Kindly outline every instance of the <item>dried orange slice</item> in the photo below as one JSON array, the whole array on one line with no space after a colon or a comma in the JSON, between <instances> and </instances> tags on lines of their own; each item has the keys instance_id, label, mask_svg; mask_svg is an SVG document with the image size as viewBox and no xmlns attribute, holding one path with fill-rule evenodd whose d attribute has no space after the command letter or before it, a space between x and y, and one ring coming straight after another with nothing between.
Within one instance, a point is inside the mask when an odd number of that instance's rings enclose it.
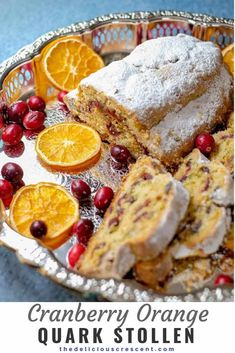
<instances>
[{"instance_id":1,"label":"dried orange slice","mask_svg":"<svg viewBox=\"0 0 235 353\"><path fill-rule=\"evenodd\" d=\"M222 52L224 60L224 63L228 66L229 70L233 76L234 74L234 44L230 44L232 45L227 46Z\"/></svg>"},{"instance_id":2,"label":"dried orange slice","mask_svg":"<svg viewBox=\"0 0 235 353\"><path fill-rule=\"evenodd\" d=\"M66 38L55 43L49 50L46 55L44 59L44 66L45 72L48 78L54 86L60 89L69 91L76 88L81 80L85 77L103 67L104 64L100 56L84 43L77 39L66 39Z\"/></svg>"},{"instance_id":3,"label":"dried orange slice","mask_svg":"<svg viewBox=\"0 0 235 353\"><path fill-rule=\"evenodd\" d=\"M30 226L34 221L39 220L44 221L47 226L47 234L39 240L47 247L53 249L64 243L69 238L72 226L79 219L79 204L70 194L65 188L53 183L42 182L35 185L31 185L23 187L15 194L11 203L9 220L12 227L21 234L26 236L32 238L30 231Z\"/></svg>"},{"instance_id":4,"label":"dried orange slice","mask_svg":"<svg viewBox=\"0 0 235 353\"><path fill-rule=\"evenodd\" d=\"M93 129L86 125L75 122L67 122L54 125L42 131L38 136L36 142L36 151L41 161L48 166L57 170L68 171L83 169L87 167L99 158L101 146L101 140L99 134Z\"/></svg>"}]
</instances>

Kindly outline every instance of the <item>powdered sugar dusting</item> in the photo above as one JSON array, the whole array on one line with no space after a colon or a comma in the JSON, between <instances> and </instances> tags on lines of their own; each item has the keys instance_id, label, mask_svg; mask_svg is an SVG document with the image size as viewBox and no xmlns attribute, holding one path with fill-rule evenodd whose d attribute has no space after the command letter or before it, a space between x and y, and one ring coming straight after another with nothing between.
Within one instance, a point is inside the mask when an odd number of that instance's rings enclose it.
<instances>
[{"instance_id":1,"label":"powdered sugar dusting","mask_svg":"<svg viewBox=\"0 0 235 353\"><path fill-rule=\"evenodd\" d=\"M210 81L220 68L222 62L221 51L210 42L203 42L193 37L181 34L175 37L165 37L147 41L135 48L131 54L122 60L114 62L86 78L81 81L80 86L92 86L97 90L103 92L106 96L114 99L120 104L130 111L135 113L140 121L149 128L159 121L178 104L185 105L191 100L191 96L205 92Z\"/></svg>"},{"instance_id":2,"label":"powdered sugar dusting","mask_svg":"<svg viewBox=\"0 0 235 353\"><path fill-rule=\"evenodd\" d=\"M150 130L150 139L157 134L159 134L161 138L160 148L163 154L165 152L169 152L175 150L181 146L182 142L191 138L196 130L205 124L210 126L217 113L217 110L223 105L225 96L228 101L231 90L231 78L226 69L222 66L219 74L215 76L213 80L210 84L207 91L203 95L196 99L191 101L184 107L181 110L177 111L178 109L166 115L164 119Z\"/></svg>"}]
</instances>

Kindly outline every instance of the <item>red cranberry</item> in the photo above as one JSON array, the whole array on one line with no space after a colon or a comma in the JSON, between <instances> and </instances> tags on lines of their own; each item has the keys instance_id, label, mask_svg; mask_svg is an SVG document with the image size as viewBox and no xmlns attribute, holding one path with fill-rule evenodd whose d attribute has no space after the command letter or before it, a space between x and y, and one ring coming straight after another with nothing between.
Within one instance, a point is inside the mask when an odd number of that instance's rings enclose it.
<instances>
[{"instance_id":1,"label":"red cranberry","mask_svg":"<svg viewBox=\"0 0 235 353\"><path fill-rule=\"evenodd\" d=\"M97 209L104 211L107 209L110 204L112 200L114 195L113 190L109 187L105 187L107 186L100 188L96 193L94 200L94 203Z\"/></svg>"},{"instance_id":2,"label":"red cranberry","mask_svg":"<svg viewBox=\"0 0 235 353\"><path fill-rule=\"evenodd\" d=\"M7 156L11 158L15 158L20 157L23 153L25 149L25 146L23 141L21 141L16 145L11 146L9 145L4 145L4 151Z\"/></svg>"},{"instance_id":3,"label":"red cranberry","mask_svg":"<svg viewBox=\"0 0 235 353\"><path fill-rule=\"evenodd\" d=\"M208 154L214 149L215 143L214 137L208 133L201 133L196 137L195 144L198 149L204 154Z\"/></svg>"},{"instance_id":4,"label":"red cranberry","mask_svg":"<svg viewBox=\"0 0 235 353\"><path fill-rule=\"evenodd\" d=\"M21 188L24 186L25 186L25 184L23 180L19 180L18 182L14 183L12 183L14 193L15 193Z\"/></svg>"},{"instance_id":5,"label":"red cranberry","mask_svg":"<svg viewBox=\"0 0 235 353\"><path fill-rule=\"evenodd\" d=\"M63 90L59 92L57 98L58 98L58 102L59 101L62 103L64 103L64 99L63 101L65 95L69 94L68 93L68 91Z\"/></svg>"},{"instance_id":6,"label":"red cranberry","mask_svg":"<svg viewBox=\"0 0 235 353\"><path fill-rule=\"evenodd\" d=\"M2 121L3 125L8 121L8 109L7 105L3 102L0 102L0 125Z\"/></svg>"},{"instance_id":7,"label":"red cranberry","mask_svg":"<svg viewBox=\"0 0 235 353\"><path fill-rule=\"evenodd\" d=\"M27 138L25 139L31 140L36 138L40 132L44 130L45 128L45 127L43 124L40 128L33 130L25 130L24 132L24 136Z\"/></svg>"},{"instance_id":8,"label":"red cranberry","mask_svg":"<svg viewBox=\"0 0 235 353\"><path fill-rule=\"evenodd\" d=\"M85 245L87 245L88 241L90 238L93 232L94 228L94 226L91 220L87 219L80 219L79 221L74 224L72 230L72 234L75 234L79 242Z\"/></svg>"},{"instance_id":9,"label":"red cranberry","mask_svg":"<svg viewBox=\"0 0 235 353\"><path fill-rule=\"evenodd\" d=\"M234 283L233 278L230 277L230 276L222 274L218 275L214 282L214 285L217 286L226 285L230 285Z\"/></svg>"},{"instance_id":10,"label":"red cranberry","mask_svg":"<svg viewBox=\"0 0 235 353\"><path fill-rule=\"evenodd\" d=\"M4 165L1 170L2 177L6 180L13 183L17 182L23 178L23 171L21 167L19 165L15 163L9 162Z\"/></svg>"},{"instance_id":11,"label":"red cranberry","mask_svg":"<svg viewBox=\"0 0 235 353\"><path fill-rule=\"evenodd\" d=\"M11 124L7 126L6 126L3 131L2 134L2 139L5 143L7 145L17 145L21 140L23 135L23 131L21 127L19 125L15 124Z\"/></svg>"},{"instance_id":12,"label":"red cranberry","mask_svg":"<svg viewBox=\"0 0 235 353\"><path fill-rule=\"evenodd\" d=\"M31 130L39 129L42 125L43 126L45 119L45 115L43 112L37 111L30 111L29 113L24 116L23 120L23 124L26 129Z\"/></svg>"},{"instance_id":13,"label":"red cranberry","mask_svg":"<svg viewBox=\"0 0 235 353\"><path fill-rule=\"evenodd\" d=\"M5 208L9 208L10 205L12 200L13 196L8 197L10 198L6 198L2 199L3 203L5 207Z\"/></svg>"},{"instance_id":14,"label":"red cranberry","mask_svg":"<svg viewBox=\"0 0 235 353\"><path fill-rule=\"evenodd\" d=\"M115 145L111 147L111 156L118 162L123 163L127 163L129 158L130 158L130 153L128 149L124 146L119 145Z\"/></svg>"},{"instance_id":15,"label":"red cranberry","mask_svg":"<svg viewBox=\"0 0 235 353\"><path fill-rule=\"evenodd\" d=\"M46 105L44 99L39 96L31 96L28 101L28 104L31 110L36 111L42 111L42 113L45 109Z\"/></svg>"},{"instance_id":16,"label":"red cranberry","mask_svg":"<svg viewBox=\"0 0 235 353\"><path fill-rule=\"evenodd\" d=\"M30 232L34 238L40 238L46 235L47 231L47 226L44 221L40 220L33 221L30 227Z\"/></svg>"},{"instance_id":17,"label":"red cranberry","mask_svg":"<svg viewBox=\"0 0 235 353\"><path fill-rule=\"evenodd\" d=\"M5 123L4 119L0 114L0 129L2 129L3 128Z\"/></svg>"},{"instance_id":18,"label":"red cranberry","mask_svg":"<svg viewBox=\"0 0 235 353\"><path fill-rule=\"evenodd\" d=\"M7 105L3 102L0 102L0 129L3 128L5 123L7 122L8 118L8 109Z\"/></svg>"},{"instance_id":19,"label":"red cranberry","mask_svg":"<svg viewBox=\"0 0 235 353\"><path fill-rule=\"evenodd\" d=\"M6 199L10 198L13 194L13 188L12 184L8 181L6 180L0 179L0 199Z\"/></svg>"},{"instance_id":20,"label":"red cranberry","mask_svg":"<svg viewBox=\"0 0 235 353\"><path fill-rule=\"evenodd\" d=\"M72 247L70 249L68 252L68 262L70 267L73 268L75 268L74 267L82 254L84 253L85 249L86 249L84 245L79 243L80 244L76 244Z\"/></svg>"},{"instance_id":21,"label":"red cranberry","mask_svg":"<svg viewBox=\"0 0 235 353\"><path fill-rule=\"evenodd\" d=\"M71 189L73 196L79 200L83 200L88 198L91 194L91 190L89 185L87 183L80 179L76 179L78 180L73 180L71 184Z\"/></svg>"},{"instance_id":22,"label":"red cranberry","mask_svg":"<svg viewBox=\"0 0 235 353\"><path fill-rule=\"evenodd\" d=\"M22 122L23 117L29 112L29 109L27 103L23 101L18 101L14 103L8 108L9 121L15 123L21 124Z\"/></svg>"}]
</instances>

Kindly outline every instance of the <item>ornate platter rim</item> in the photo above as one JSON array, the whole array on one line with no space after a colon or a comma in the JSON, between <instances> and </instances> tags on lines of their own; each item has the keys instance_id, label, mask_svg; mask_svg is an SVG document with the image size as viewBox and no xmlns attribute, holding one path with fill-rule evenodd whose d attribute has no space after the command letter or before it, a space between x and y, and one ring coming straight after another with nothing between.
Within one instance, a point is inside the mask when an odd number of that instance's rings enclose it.
<instances>
[{"instance_id":1,"label":"ornate platter rim","mask_svg":"<svg viewBox=\"0 0 235 353\"><path fill-rule=\"evenodd\" d=\"M20 261L26 264L36 267L42 274L63 285L68 288L79 292L95 300L96 299L116 301L146 301L169 302L184 301L189 302L199 301L203 302L208 301L234 301L233 290L226 288L217 288L213 289L205 288L194 293L173 296L165 295L161 295L140 285L133 285L130 281L102 280L91 279L83 277L61 265L56 259L53 254L44 248L35 241L21 237L4 223L2 227L0 222L0 244L12 249L16 254ZM108 23L120 22L137 23L141 21L148 22L163 18L176 19L181 19L193 23L203 24L205 26L216 26L225 25L232 28L235 20L215 17L204 14L163 10L162 11L119 13L105 15L86 21L72 24L47 33L41 36L32 43L22 48L14 55L0 64L0 89L6 75L15 67L21 63L29 60L38 53L43 46L51 40L60 36L75 33L81 34Z\"/></svg>"}]
</instances>

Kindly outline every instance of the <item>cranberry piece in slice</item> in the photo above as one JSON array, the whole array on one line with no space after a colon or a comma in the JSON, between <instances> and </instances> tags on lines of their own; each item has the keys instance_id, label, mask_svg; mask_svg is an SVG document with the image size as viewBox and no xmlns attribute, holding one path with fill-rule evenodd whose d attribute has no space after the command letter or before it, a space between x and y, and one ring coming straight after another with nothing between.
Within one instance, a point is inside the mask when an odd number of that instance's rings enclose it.
<instances>
[{"instance_id":1,"label":"cranberry piece in slice","mask_svg":"<svg viewBox=\"0 0 235 353\"><path fill-rule=\"evenodd\" d=\"M23 124L26 129L30 130L34 130L38 129L43 126L45 119L45 115L43 112L37 111L32 111L30 112L24 116L23 120Z\"/></svg>"},{"instance_id":2,"label":"cranberry piece in slice","mask_svg":"<svg viewBox=\"0 0 235 353\"><path fill-rule=\"evenodd\" d=\"M67 257L69 266L72 268L74 268L74 267L82 254L83 254L86 248L85 247L83 244L78 243L71 247L69 251L68 250L68 255Z\"/></svg>"},{"instance_id":3,"label":"cranberry piece in slice","mask_svg":"<svg viewBox=\"0 0 235 353\"><path fill-rule=\"evenodd\" d=\"M114 195L113 190L109 187L105 186L105 187L100 188L96 193L94 200L95 207L100 210L105 211L108 207L110 204L112 200Z\"/></svg>"},{"instance_id":4,"label":"cranberry piece in slice","mask_svg":"<svg viewBox=\"0 0 235 353\"><path fill-rule=\"evenodd\" d=\"M91 191L90 187L87 183L80 179L76 179L78 180L73 180L71 184L71 190L74 197L80 201L86 199L91 195Z\"/></svg>"},{"instance_id":5,"label":"cranberry piece in slice","mask_svg":"<svg viewBox=\"0 0 235 353\"><path fill-rule=\"evenodd\" d=\"M215 141L213 136L208 133L200 133L196 138L195 143L196 147L200 150L200 152L204 154L208 154L211 153L214 148L215 144Z\"/></svg>"},{"instance_id":6,"label":"cranberry piece in slice","mask_svg":"<svg viewBox=\"0 0 235 353\"><path fill-rule=\"evenodd\" d=\"M15 183L22 179L23 177L23 170L19 165L15 163L9 162L4 165L1 170L2 177L6 180L10 182Z\"/></svg>"},{"instance_id":7,"label":"cranberry piece in slice","mask_svg":"<svg viewBox=\"0 0 235 353\"><path fill-rule=\"evenodd\" d=\"M115 145L111 147L111 156L118 162L123 163L127 163L131 155L130 154L129 150L124 146L119 145Z\"/></svg>"},{"instance_id":8,"label":"cranberry piece in slice","mask_svg":"<svg viewBox=\"0 0 235 353\"><path fill-rule=\"evenodd\" d=\"M68 94L68 91L63 90L59 92L57 96L59 102L60 101L62 103L64 103L64 99L63 101L64 97L64 96Z\"/></svg>"},{"instance_id":9,"label":"cranberry piece in slice","mask_svg":"<svg viewBox=\"0 0 235 353\"><path fill-rule=\"evenodd\" d=\"M40 220L33 221L30 227L30 232L34 238L40 238L46 235L47 231L47 226L44 221Z\"/></svg>"},{"instance_id":10,"label":"cranberry piece in slice","mask_svg":"<svg viewBox=\"0 0 235 353\"><path fill-rule=\"evenodd\" d=\"M7 145L17 145L21 140L23 135L23 131L21 127L19 125L15 124L11 124L7 126L6 126L3 131L2 134L2 138L3 142Z\"/></svg>"},{"instance_id":11,"label":"cranberry piece in slice","mask_svg":"<svg viewBox=\"0 0 235 353\"><path fill-rule=\"evenodd\" d=\"M45 109L46 105L44 99L39 96L34 95L36 96L31 96L28 101L28 104L31 110L35 111L39 111L43 112Z\"/></svg>"},{"instance_id":12,"label":"cranberry piece in slice","mask_svg":"<svg viewBox=\"0 0 235 353\"><path fill-rule=\"evenodd\" d=\"M88 219L80 219L79 221L74 224L72 230L72 234L76 235L77 238L79 242L85 245L87 245L88 241L90 238L92 234L94 229L94 225L92 221Z\"/></svg>"},{"instance_id":13,"label":"cranberry piece in slice","mask_svg":"<svg viewBox=\"0 0 235 353\"><path fill-rule=\"evenodd\" d=\"M214 284L215 286L230 285L234 283L233 278L227 275L221 274L217 276L214 282Z\"/></svg>"},{"instance_id":14,"label":"cranberry piece in slice","mask_svg":"<svg viewBox=\"0 0 235 353\"><path fill-rule=\"evenodd\" d=\"M26 102L22 101L17 101L9 106L8 111L9 121L15 123L21 124L22 122L23 117L29 112L29 108Z\"/></svg>"},{"instance_id":15,"label":"cranberry piece in slice","mask_svg":"<svg viewBox=\"0 0 235 353\"><path fill-rule=\"evenodd\" d=\"M13 194L13 188L12 184L8 181L3 179L0 179L0 199L6 199L10 198Z\"/></svg>"},{"instance_id":16,"label":"cranberry piece in slice","mask_svg":"<svg viewBox=\"0 0 235 353\"><path fill-rule=\"evenodd\" d=\"M25 146L23 141L21 141L16 145L11 146L9 145L5 145L4 148L4 152L7 156L11 158L15 158L20 157L23 153L25 149Z\"/></svg>"}]
</instances>

